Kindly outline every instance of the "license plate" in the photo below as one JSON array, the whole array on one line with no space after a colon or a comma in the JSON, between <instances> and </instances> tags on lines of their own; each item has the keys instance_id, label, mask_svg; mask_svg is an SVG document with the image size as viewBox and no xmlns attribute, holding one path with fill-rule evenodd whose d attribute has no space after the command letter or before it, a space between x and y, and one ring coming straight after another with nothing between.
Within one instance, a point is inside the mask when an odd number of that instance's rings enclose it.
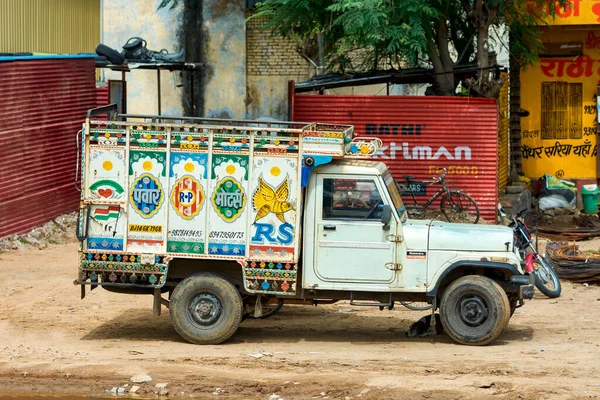
<instances>
[{"instance_id":1,"label":"license plate","mask_svg":"<svg viewBox=\"0 0 600 400\"><path fill-rule=\"evenodd\" d=\"M141 263L144 265L154 265L155 263L155 255L153 254L141 254Z\"/></svg>"}]
</instances>

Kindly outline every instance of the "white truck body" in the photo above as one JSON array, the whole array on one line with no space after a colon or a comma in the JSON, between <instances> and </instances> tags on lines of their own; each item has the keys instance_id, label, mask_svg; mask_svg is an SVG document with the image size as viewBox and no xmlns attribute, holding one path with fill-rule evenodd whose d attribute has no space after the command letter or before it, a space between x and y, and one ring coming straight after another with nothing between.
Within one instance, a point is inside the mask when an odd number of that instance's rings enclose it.
<instances>
[{"instance_id":1,"label":"white truck body","mask_svg":"<svg viewBox=\"0 0 600 400\"><path fill-rule=\"evenodd\" d=\"M82 193L78 236L81 241L78 285L88 285L123 291L155 293L170 290L198 271L227 275L243 297L260 302L260 296L307 301L325 299L372 299L392 307L395 299L414 298L436 303L440 288L452 283L449 277L472 271L477 275L496 276L521 304L524 288L532 284L528 278L516 284L511 277L523 275L520 258L514 250L512 230L506 227L409 220L393 178L383 163L369 160L382 143L376 138L355 138L352 126L249 121L229 121L151 116L93 119L98 115L114 111L109 107L90 111L82 130Z\"/></svg>"}]
</instances>

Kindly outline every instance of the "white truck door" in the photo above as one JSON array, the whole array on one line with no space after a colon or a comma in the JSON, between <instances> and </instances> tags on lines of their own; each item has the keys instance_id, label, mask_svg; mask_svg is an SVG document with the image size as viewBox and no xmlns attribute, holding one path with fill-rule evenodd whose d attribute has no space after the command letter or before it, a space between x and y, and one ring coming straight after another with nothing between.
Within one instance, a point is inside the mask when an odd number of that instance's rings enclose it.
<instances>
[{"instance_id":1,"label":"white truck door","mask_svg":"<svg viewBox=\"0 0 600 400\"><path fill-rule=\"evenodd\" d=\"M386 231L381 221L382 207L389 202L379 181L370 176L326 175L318 176L316 207L314 269L316 276L324 282L391 283L395 278L394 263L397 244L393 242L397 227L395 216Z\"/></svg>"}]
</instances>

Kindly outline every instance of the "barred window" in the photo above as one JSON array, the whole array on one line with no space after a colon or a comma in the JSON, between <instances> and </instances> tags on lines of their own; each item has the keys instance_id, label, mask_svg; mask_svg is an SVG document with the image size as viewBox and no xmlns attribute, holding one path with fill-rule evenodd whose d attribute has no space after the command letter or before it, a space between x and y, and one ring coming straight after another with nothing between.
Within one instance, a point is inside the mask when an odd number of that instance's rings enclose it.
<instances>
[{"instance_id":1,"label":"barred window","mask_svg":"<svg viewBox=\"0 0 600 400\"><path fill-rule=\"evenodd\" d=\"M542 139L582 139L582 83L550 82L543 82L541 94L541 135Z\"/></svg>"}]
</instances>

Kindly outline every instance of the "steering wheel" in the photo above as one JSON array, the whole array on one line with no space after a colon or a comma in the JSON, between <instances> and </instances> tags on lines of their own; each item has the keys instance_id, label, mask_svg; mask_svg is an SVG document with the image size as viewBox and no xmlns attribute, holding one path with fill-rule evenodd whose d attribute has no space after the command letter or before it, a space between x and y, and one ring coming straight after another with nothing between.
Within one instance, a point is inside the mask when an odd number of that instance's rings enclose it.
<instances>
[{"instance_id":1,"label":"steering wheel","mask_svg":"<svg viewBox=\"0 0 600 400\"><path fill-rule=\"evenodd\" d=\"M377 208L382 202L382 201L383 200L379 199L371 210L364 218L364 219L368 219L376 212Z\"/></svg>"},{"instance_id":2,"label":"steering wheel","mask_svg":"<svg viewBox=\"0 0 600 400\"><path fill-rule=\"evenodd\" d=\"M367 203L360 199L348 196L344 198L344 199L336 201L333 205L334 208L339 208L343 207L348 208L368 208L368 207ZM359 207L356 206L359 205Z\"/></svg>"}]
</instances>

